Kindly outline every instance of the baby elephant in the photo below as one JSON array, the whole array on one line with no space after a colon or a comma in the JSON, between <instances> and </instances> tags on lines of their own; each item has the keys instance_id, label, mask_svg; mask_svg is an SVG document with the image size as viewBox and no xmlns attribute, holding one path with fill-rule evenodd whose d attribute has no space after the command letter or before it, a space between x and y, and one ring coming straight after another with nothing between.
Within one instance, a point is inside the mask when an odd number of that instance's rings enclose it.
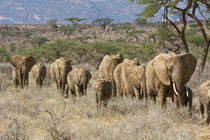
<instances>
[{"instance_id":1,"label":"baby elephant","mask_svg":"<svg viewBox=\"0 0 210 140\"><path fill-rule=\"evenodd\" d=\"M70 72L69 73L67 76L68 89L70 93L72 96L76 96L77 94L77 96L86 95L87 91L87 86L92 76L90 72L89 71L82 68L78 69L75 69Z\"/></svg>"},{"instance_id":2,"label":"baby elephant","mask_svg":"<svg viewBox=\"0 0 210 140\"><path fill-rule=\"evenodd\" d=\"M40 63L41 64L37 64L33 66L31 70L33 78L37 86L42 86L43 84L44 79L46 75L46 66L45 68L44 64Z\"/></svg>"},{"instance_id":3,"label":"baby elephant","mask_svg":"<svg viewBox=\"0 0 210 140\"><path fill-rule=\"evenodd\" d=\"M210 109L210 80L208 80L200 86L199 91L200 108L200 110L203 117L204 115L204 121L207 125L208 124L210 123L210 115L209 117Z\"/></svg>"},{"instance_id":4,"label":"baby elephant","mask_svg":"<svg viewBox=\"0 0 210 140\"><path fill-rule=\"evenodd\" d=\"M103 103L103 106L106 107L108 103L108 101L111 97L112 93L112 86L111 81L107 81L103 79L99 79L95 81L94 86L93 85L96 101L97 109L101 108L101 104Z\"/></svg>"}]
</instances>

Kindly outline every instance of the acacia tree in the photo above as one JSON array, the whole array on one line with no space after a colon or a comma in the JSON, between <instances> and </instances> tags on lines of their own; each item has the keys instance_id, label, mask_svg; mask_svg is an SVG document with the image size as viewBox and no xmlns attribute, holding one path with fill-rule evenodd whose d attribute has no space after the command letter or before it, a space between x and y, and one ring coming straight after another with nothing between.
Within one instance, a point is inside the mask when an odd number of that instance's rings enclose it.
<instances>
[{"instance_id":1,"label":"acacia tree","mask_svg":"<svg viewBox=\"0 0 210 140\"><path fill-rule=\"evenodd\" d=\"M94 24L98 24L102 26L105 31L107 25L111 23L113 20L114 19L106 18L99 18L101 19L97 19L92 22Z\"/></svg>"},{"instance_id":2,"label":"acacia tree","mask_svg":"<svg viewBox=\"0 0 210 140\"><path fill-rule=\"evenodd\" d=\"M54 18L52 19L47 20L47 24L51 25L53 28L57 28L58 26L57 27L56 23L58 20Z\"/></svg>"},{"instance_id":3,"label":"acacia tree","mask_svg":"<svg viewBox=\"0 0 210 140\"><path fill-rule=\"evenodd\" d=\"M66 18L64 19L70 22L75 26L73 27L77 27L80 22L84 20L86 20L86 18L73 17L71 18Z\"/></svg>"},{"instance_id":4,"label":"acacia tree","mask_svg":"<svg viewBox=\"0 0 210 140\"><path fill-rule=\"evenodd\" d=\"M207 35L206 30L204 27L204 23L201 21L204 20L209 20L206 16L205 18L205 13L209 13L210 11L210 5L208 1L209 0L129 0L131 1L139 3L137 4L141 4L145 5L145 7L141 13L145 18L150 18L155 16L155 14L161 12L161 9L164 9L164 12L162 12L162 15L165 20L170 23L175 30L178 34L183 44L185 52L189 52L189 49L187 40L185 34L186 27L188 22L187 17L189 17L193 20L198 24L204 40L204 43L202 61L199 67L199 72L203 72L205 66L209 48L210 43L210 39ZM178 23L172 20L172 19L168 17L175 14L173 13L179 13L181 18L180 22L182 26L178 26ZM199 19L196 13L199 12L203 17L203 19ZM203 10L201 11L200 9L201 5ZM206 21L206 25L208 22Z\"/></svg>"}]
</instances>

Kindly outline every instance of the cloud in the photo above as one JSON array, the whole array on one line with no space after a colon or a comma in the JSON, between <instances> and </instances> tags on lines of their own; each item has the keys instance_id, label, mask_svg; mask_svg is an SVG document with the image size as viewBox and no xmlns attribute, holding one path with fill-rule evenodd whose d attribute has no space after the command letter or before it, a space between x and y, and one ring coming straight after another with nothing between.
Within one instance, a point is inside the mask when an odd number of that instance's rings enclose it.
<instances>
[{"instance_id":1,"label":"cloud","mask_svg":"<svg viewBox=\"0 0 210 140\"><path fill-rule=\"evenodd\" d=\"M34 14L36 15L33 15L33 18L37 20L41 20L40 16L39 18L38 15Z\"/></svg>"},{"instance_id":2,"label":"cloud","mask_svg":"<svg viewBox=\"0 0 210 140\"><path fill-rule=\"evenodd\" d=\"M11 17L7 18L3 16L0 16L0 20L13 20Z\"/></svg>"},{"instance_id":3,"label":"cloud","mask_svg":"<svg viewBox=\"0 0 210 140\"><path fill-rule=\"evenodd\" d=\"M23 10L25 9L21 7L17 7L19 8L16 8L16 10Z\"/></svg>"}]
</instances>

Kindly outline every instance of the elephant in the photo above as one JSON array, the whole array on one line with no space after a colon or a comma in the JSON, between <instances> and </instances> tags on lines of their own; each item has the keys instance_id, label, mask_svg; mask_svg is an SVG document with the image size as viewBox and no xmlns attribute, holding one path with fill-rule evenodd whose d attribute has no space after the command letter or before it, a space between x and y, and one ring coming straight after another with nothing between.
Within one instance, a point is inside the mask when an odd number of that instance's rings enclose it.
<instances>
[{"instance_id":1,"label":"elephant","mask_svg":"<svg viewBox=\"0 0 210 140\"><path fill-rule=\"evenodd\" d=\"M91 73L89 71L82 68L78 68L80 69L75 69L70 72L69 73L67 76L67 80L69 93L73 96L74 96L78 95L76 96L86 95L87 91L87 86L89 82L92 77Z\"/></svg>"},{"instance_id":2,"label":"elephant","mask_svg":"<svg viewBox=\"0 0 210 140\"><path fill-rule=\"evenodd\" d=\"M139 99L144 97L146 100L147 95L146 88L146 69L142 66L140 64L137 59L131 60L125 59L121 64L117 65L114 71L114 79L116 83L116 88L117 96L120 97L118 96L126 95L135 96L138 101L139 101Z\"/></svg>"},{"instance_id":3,"label":"elephant","mask_svg":"<svg viewBox=\"0 0 210 140\"><path fill-rule=\"evenodd\" d=\"M32 75L35 82L37 86L38 86L42 87L44 79L46 75L46 68L44 64L40 63L35 65L31 68Z\"/></svg>"},{"instance_id":4,"label":"elephant","mask_svg":"<svg viewBox=\"0 0 210 140\"><path fill-rule=\"evenodd\" d=\"M55 60L55 62L51 64L50 69L50 74L52 78L56 83L57 88L61 91L64 96L64 94L65 93L67 86L66 86L67 84L67 77L68 73L72 70L72 68L70 60L68 60L68 59L64 57L60 57L60 58Z\"/></svg>"},{"instance_id":5,"label":"elephant","mask_svg":"<svg viewBox=\"0 0 210 140\"><path fill-rule=\"evenodd\" d=\"M161 54L157 56L152 60L148 63L146 70L146 79L147 91L149 99L152 100L156 101L156 97L158 97L159 104L160 104L163 108L166 102L166 97L174 97L175 103L179 106L186 106L186 100L187 96L186 91L186 84L190 79L195 70L197 62L197 60L192 54L188 53L180 54L171 53L167 54Z\"/></svg>"},{"instance_id":6,"label":"elephant","mask_svg":"<svg viewBox=\"0 0 210 140\"><path fill-rule=\"evenodd\" d=\"M107 106L108 102L112 95L112 85L111 81L108 81L104 79L97 79L94 84L93 86L94 90L94 91L96 102L97 109L100 109L101 107L102 104L105 108Z\"/></svg>"},{"instance_id":7,"label":"elephant","mask_svg":"<svg viewBox=\"0 0 210 140\"><path fill-rule=\"evenodd\" d=\"M31 56L26 56L16 55L12 57L10 61L13 66L14 66L17 79L16 86L20 86L22 88L27 85L28 85L28 81L29 77L28 79L29 72L34 64L35 64L35 59Z\"/></svg>"},{"instance_id":8,"label":"elephant","mask_svg":"<svg viewBox=\"0 0 210 140\"><path fill-rule=\"evenodd\" d=\"M199 97L200 107L200 111L203 118L204 116L204 121L207 125L208 124L210 123L210 115L209 117L210 109L210 80L208 80L200 86L199 91Z\"/></svg>"},{"instance_id":9,"label":"elephant","mask_svg":"<svg viewBox=\"0 0 210 140\"><path fill-rule=\"evenodd\" d=\"M115 67L119 64L122 63L123 59L121 55L121 54L118 53L117 55L110 55L112 56L107 55L104 57L100 65L99 66L99 70L100 78L108 80L110 80L112 84L112 97L115 97L116 95L116 87L113 74L114 72Z\"/></svg>"}]
</instances>

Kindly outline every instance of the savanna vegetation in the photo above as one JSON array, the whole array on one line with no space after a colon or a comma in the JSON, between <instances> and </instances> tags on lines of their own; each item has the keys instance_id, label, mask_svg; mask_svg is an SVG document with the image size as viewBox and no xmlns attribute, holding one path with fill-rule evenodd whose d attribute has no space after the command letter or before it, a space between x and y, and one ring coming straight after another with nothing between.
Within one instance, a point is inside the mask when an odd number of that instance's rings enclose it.
<instances>
[{"instance_id":1,"label":"savanna vegetation","mask_svg":"<svg viewBox=\"0 0 210 140\"><path fill-rule=\"evenodd\" d=\"M208 79L210 79L209 46L210 31L209 30L209 19L202 20L198 20L194 12L201 4L206 5L209 12L208 4L205 0L195 1L190 0L188 6L183 9L176 8L177 1L167 1L163 4L162 1L144 0L134 1L148 6L133 23L111 24L114 19L105 18L97 19L91 24L80 24L85 18L65 18L72 25L63 25L57 24L57 19L52 19L48 20L46 25L0 25L0 109L0 139L52 139L56 140L75 139L172 139L210 139L210 133L209 126L202 125L202 119L198 110L199 106L198 99L198 89L201 84ZM92 86L95 80L99 78L98 68L104 56L119 53L125 58L131 59L136 58L145 66L154 57L161 53L172 52L191 52L198 60L197 69L187 85L193 90L193 108L191 116L187 108L177 108L171 101L167 101L167 108L163 109L154 104L150 103L146 106L141 101L139 102L129 97L117 98L112 98L107 107L97 110ZM71 60L73 68L84 68L89 70L92 74L92 78L88 87L87 96L77 97L74 101L70 98L63 98L57 90L55 84L49 74L49 68L52 61L63 56ZM29 86L23 89L18 89L14 87L11 80L12 70L11 64L8 64L12 56L16 54L35 57L36 61L44 63L47 68L47 74L42 88L36 87L30 75ZM158 12L162 7L165 11L163 15L165 22L150 23L148 19ZM175 22L170 20L169 15L179 13L180 21ZM192 17L193 21L185 20L185 16ZM191 8L195 10L190 11Z\"/></svg>"}]
</instances>

